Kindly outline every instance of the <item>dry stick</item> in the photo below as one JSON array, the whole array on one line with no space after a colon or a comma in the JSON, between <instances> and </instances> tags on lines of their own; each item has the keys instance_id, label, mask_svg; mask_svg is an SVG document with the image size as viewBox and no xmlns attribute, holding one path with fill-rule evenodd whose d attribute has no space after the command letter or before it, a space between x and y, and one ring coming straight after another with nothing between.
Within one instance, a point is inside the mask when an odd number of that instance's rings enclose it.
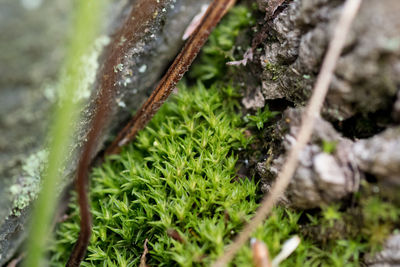
<instances>
[{"instance_id":1,"label":"dry stick","mask_svg":"<svg viewBox=\"0 0 400 267\"><path fill-rule=\"evenodd\" d=\"M226 266L233 258L236 253L245 243L251 234L264 220L274 205L284 192L289 183L296 169L298 161L299 153L305 146L311 137L315 121L320 115L320 111L327 93L333 74L335 67L345 43L345 40L354 19L361 3L361 0L347 0L345 4L339 21L334 31L333 37L330 43L314 88L313 93L302 119L302 124L298 135L297 140L287 158L286 163L283 168L271 190L261 203L261 205L253 219L248 223L222 256L211 266L218 267Z\"/></svg>"},{"instance_id":2,"label":"dry stick","mask_svg":"<svg viewBox=\"0 0 400 267\"><path fill-rule=\"evenodd\" d=\"M135 138L136 134L146 126L146 125L159 109L168 97L189 67L208 38L212 30L218 23L230 7L234 4L235 0L214 0L210 5L203 17L202 20L172 64L154 91L132 119L117 136L116 138L106 150L104 155L116 154L120 152L122 147Z\"/></svg>"}]
</instances>

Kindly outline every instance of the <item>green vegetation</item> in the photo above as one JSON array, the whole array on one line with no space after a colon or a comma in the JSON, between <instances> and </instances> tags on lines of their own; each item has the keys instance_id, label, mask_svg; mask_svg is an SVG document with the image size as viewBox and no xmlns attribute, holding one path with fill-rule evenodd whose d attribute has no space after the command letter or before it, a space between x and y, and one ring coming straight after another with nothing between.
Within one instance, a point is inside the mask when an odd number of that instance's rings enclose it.
<instances>
[{"instance_id":1,"label":"green vegetation","mask_svg":"<svg viewBox=\"0 0 400 267\"><path fill-rule=\"evenodd\" d=\"M250 10L244 6L236 6L230 10L228 15L225 17L211 35L207 43L202 50L202 55L193 67L189 74L190 77L197 80L205 81L221 79L226 75L227 69L226 62L230 60L236 60L233 56L235 41L240 32L248 28L255 23Z\"/></svg>"},{"instance_id":2,"label":"green vegetation","mask_svg":"<svg viewBox=\"0 0 400 267\"><path fill-rule=\"evenodd\" d=\"M270 111L268 106L265 106L263 111L260 110L262 109L258 109L255 115L246 115L244 118L245 121L248 122L247 126L252 127L256 126L258 130L261 130L264 126L265 123L279 113Z\"/></svg>"},{"instance_id":3,"label":"green vegetation","mask_svg":"<svg viewBox=\"0 0 400 267\"><path fill-rule=\"evenodd\" d=\"M328 154L331 154L335 152L337 144L338 143L334 141L330 141L324 140L322 142L322 151Z\"/></svg>"},{"instance_id":4,"label":"green vegetation","mask_svg":"<svg viewBox=\"0 0 400 267\"><path fill-rule=\"evenodd\" d=\"M143 250L144 239L149 238L150 262L156 265L169 265L176 263L185 266L194 262L208 263L218 254L254 211L256 207L256 185L252 180L245 179L234 182L236 157L234 151L245 148L249 142L242 133L240 116L234 111L235 101L224 96L214 87L207 90L200 84L191 91L181 87L179 94L174 100L164 105L148 127L138 135L137 140L121 154L106 162L101 168L94 171L91 190L92 210L94 217L94 229L88 256L85 265L105 263L121 266L136 265ZM62 224L57 232L58 237L53 262L64 262L78 234L78 210L74 204L72 219ZM184 244L174 240L166 234L169 229L175 229L184 240Z\"/></svg>"},{"instance_id":5,"label":"green vegetation","mask_svg":"<svg viewBox=\"0 0 400 267\"><path fill-rule=\"evenodd\" d=\"M258 205L257 185L253 180L237 178L235 174L236 152L247 147L251 141L243 136L242 120L236 110L236 101L224 93L233 89L221 90L214 86L207 90L201 83L189 90L181 85L179 94L165 104L146 129L138 134L137 140L120 154L109 159L101 168L95 169L92 178L91 195L94 224L93 234L84 266L135 266L139 262L145 239L149 239L149 264L155 266L190 266L194 265L207 266L212 262L255 211ZM359 266L360 255L377 248L388 234L392 232L400 215L399 209L368 191L359 197L354 207L342 210L339 205L327 206L321 212L305 213L293 211L277 206L268 220L252 235L268 244L272 256L276 255L286 239L295 234L300 235L302 241L298 249L281 265L286 266ZM72 201L70 219L58 226L56 242L52 254L52 266L60 266L64 264L79 233L78 208ZM235 266L247 266L251 260L251 247L245 246L234 260ZM177 233L184 242L174 240L170 231Z\"/></svg>"},{"instance_id":6,"label":"green vegetation","mask_svg":"<svg viewBox=\"0 0 400 267\"><path fill-rule=\"evenodd\" d=\"M148 239L149 254L147 263L152 266L208 266L223 250L256 210L261 196L258 192L257 183L251 178L238 178L236 174L237 151L246 149L252 141L244 136L244 126L257 127L260 131L275 114L266 108L252 116L241 117L235 88L221 81L227 51L231 51L240 27L250 24L247 8L239 6L234 9L212 35L191 75L198 82L191 88L187 88L184 83L180 84L179 93L165 104L151 122L120 155L112 156L100 167L93 171L90 192L94 229L87 256L82 266L137 266L144 249L144 241ZM279 252L284 241L294 235L299 235L302 241L294 253L283 262L281 266L360 266L359 261L364 253L376 250L388 234L398 227L399 208L379 198L367 184L363 184L364 192L354 195L354 203L346 208L338 204L325 207L320 211L304 212L295 211L282 207L275 207L270 217L252 235L267 244L272 257ZM51 251L51 266L64 266L79 231L78 210L75 197L70 204L69 218L57 227L57 237ZM250 245L245 245L233 261L234 266L249 266L252 259ZM332 153L336 145L323 143L325 153ZM211 84L206 89L201 80ZM225 50L220 49L225 41L227 45Z\"/></svg>"}]
</instances>

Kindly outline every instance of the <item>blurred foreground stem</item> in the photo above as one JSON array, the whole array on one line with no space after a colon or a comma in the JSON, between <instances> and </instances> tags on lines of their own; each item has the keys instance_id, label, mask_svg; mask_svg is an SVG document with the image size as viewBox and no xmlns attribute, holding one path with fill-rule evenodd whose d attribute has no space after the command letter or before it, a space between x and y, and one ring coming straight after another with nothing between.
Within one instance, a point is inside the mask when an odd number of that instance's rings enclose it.
<instances>
[{"instance_id":1,"label":"blurred foreground stem","mask_svg":"<svg viewBox=\"0 0 400 267\"><path fill-rule=\"evenodd\" d=\"M24 265L31 267L38 267L44 265L43 258L46 250L46 246L51 236L52 231L51 227L51 223L58 201L58 192L57 188L63 175L63 171L68 155L69 149L75 129L76 122L79 116L80 104L76 97L79 86L82 67L85 63L81 61L84 54L88 52L91 45L99 29L100 21L104 0L86 0L82 1L75 1L75 7L74 20L70 42L68 46L65 60L61 75L58 83L59 99L53 110L52 123L49 134L49 154L46 169L42 177L42 186L41 191L36 202L32 216L31 227L27 245L27 258Z\"/></svg>"}]
</instances>

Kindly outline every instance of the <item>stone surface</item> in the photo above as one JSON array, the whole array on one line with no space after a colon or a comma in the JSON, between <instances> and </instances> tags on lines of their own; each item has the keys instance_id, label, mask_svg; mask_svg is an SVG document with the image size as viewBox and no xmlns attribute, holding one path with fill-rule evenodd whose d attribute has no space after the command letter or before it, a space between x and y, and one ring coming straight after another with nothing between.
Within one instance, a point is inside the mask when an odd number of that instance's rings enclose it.
<instances>
[{"instance_id":1,"label":"stone surface","mask_svg":"<svg viewBox=\"0 0 400 267\"><path fill-rule=\"evenodd\" d=\"M359 181L365 176L382 198L393 199L397 206L400 186L400 53L400 2L395 0L382 1L374 0L364 0L346 41L345 47L338 62L322 112L323 119L318 118L311 141L301 153L299 165L291 182L281 202L299 208L312 208L337 201L358 190ZM260 27L257 38L261 40L262 51L255 51L254 57L259 59L261 74L262 94L267 104L283 103L283 108L289 106L294 107L286 110L276 125L272 125L265 132L266 159L258 163L256 170L261 177L262 189L266 193L282 166L285 154L295 142L294 136L298 131L300 113L310 96L336 22L343 7L344 0L294 0L285 2L272 19L267 21ZM400 266L400 239L398 234L394 234L387 239L382 251L373 257L366 257L366 262L371 266ZM257 0L260 10L265 11L271 1L267 0ZM324 152L324 143L335 144L335 149L330 153Z\"/></svg>"},{"instance_id":2,"label":"stone surface","mask_svg":"<svg viewBox=\"0 0 400 267\"><path fill-rule=\"evenodd\" d=\"M367 255L366 260L367 266L376 267L400 266L400 234L393 234L388 238L383 246L383 250L374 255L375 256Z\"/></svg>"},{"instance_id":3,"label":"stone surface","mask_svg":"<svg viewBox=\"0 0 400 267\"><path fill-rule=\"evenodd\" d=\"M20 234L24 231L27 218L27 207L38 189L38 180L35 171L30 168L34 166L39 167L35 158L44 140L47 125L46 120L51 101L47 99L44 93L45 84L54 80L63 57L67 30L70 22L69 13L71 7L69 2L61 1L1 1L0 6L0 71L0 191L0 266L14 253L24 236ZM54 23L48 23L50 19Z\"/></svg>"},{"instance_id":4,"label":"stone surface","mask_svg":"<svg viewBox=\"0 0 400 267\"><path fill-rule=\"evenodd\" d=\"M321 118L318 118L315 125L313 135L310 142L300 154L299 161L299 165L295 173L282 201L286 204L293 207L306 209L318 207L326 204L333 203L341 199L358 190L361 176L356 163L354 154L352 150L353 142L350 140L341 136L329 123ZM273 134L274 138L282 142L275 151L279 151L279 153L270 153L277 158L268 158L266 161L258 163L257 170L261 177L262 190L268 193L270 186L280 171L284 163L285 153L281 153L283 145L283 151L289 151L294 143L299 130L302 109L294 109L290 108L284 112L282 120L278 124Z\"/></svg>"},{"instance_id":5,"label":"stone surface","mask_svg":"<svg viewBox=\"0 0 400 267\"><path fill-rule=\"evenodd\" d=\"M395 128L390 128L381 133L370 138L357 141L354 145L353 149L358 165L361 170L374 176L387 183L391 183L400 186L400 126Z\"/></svg>"},{"instance_id":6,"label":"stone surface","mask_svg":"<svg viewBox=\"0 0 400 267\"><path fill-rule=\"evenodd\" d=\"M346 42L346 46L338 63L323 112L333 120L343 120L358 113L367 114L393 105L393 98L397 92L400 81L400 15L400 2L395 0L384 1L368 0L362 2L361 8ZM322 0L295 0L288 3L287 7L272 20L265 25L270 37L264 39L264 53L261 60L264 71L262 79L262 92L266 99L284 98L302 106L308 98L317 75L333 28L341 11L343 1L339 0L330 1Z\"/></svg>"}]
</instances>

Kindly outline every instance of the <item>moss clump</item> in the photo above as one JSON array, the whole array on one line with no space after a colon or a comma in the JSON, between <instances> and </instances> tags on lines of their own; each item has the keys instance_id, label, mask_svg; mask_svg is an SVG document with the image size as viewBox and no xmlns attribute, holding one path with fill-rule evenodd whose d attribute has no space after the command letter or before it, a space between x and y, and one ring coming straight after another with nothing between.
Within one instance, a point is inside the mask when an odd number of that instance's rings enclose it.
<instances>
[{"instance_id":1,"label":"moss clump","mask_svg":"<svg viewBox=\"0 0 400 267\"><path fill-rule=\"evenodd\" d=\"M235 110L237 102L222 92L233 89L219 90L214 86L207 90L200 84L190 89L181 86L179 94L165 104L146 129L139 133L137 140L118 155L107 161L101 168L95 169L92 176L91 201L94 223L93 234L84 266L138 266L145 239L149 240L148 263L153 266L207 266L219 255L257 208L257 186L253 180L236 178L235 169L237 150L245 148L251 142L244 137L240 115ZM265 242L269 247L271 255L276 255L286 239L295 234L300 235L302 242L293 255L283 262L282 266L298 266L306 261L309 266L358 266L361 256L375 247L393 230L399 217L399 209L367 193L357 201L356 208L352 207L341 212L339 205L329 206L318 212L305 213L293 211L277 206L265 224L257 229L253 236ZM79 232L78 209L76 204L71 204L70 218L58 226L55 243L52 249L51 266L60 266L65 263ZM247 244L234 259L234 266L248 266L251 261L251 249ZM178 236L182 241L173 240ZM362 219L354 221L354 216Z\"/></svg>"},{"instance_id":2,"label":"moss clump","mask_svg":"<svg viewBox=\"0 0 400 267\"><path fill-rule=\"evenodd\" d=\"M266 62L265 68L271 75L271 80L273 81L277 81L285 70L285 67L277 64L267 63Z\"/></svg>"},{"instance_id":3,"label":"moss clump","mask_svg":"<svg viewBox=\"0 0 400 267\"><path fill-rule=\"evenodd\" d=\"M192 70L188 73L190 77L197 80L206 81L215 80L224 77L226 74L227 69L226 62L230 60L235 60L233 56L235 41L240 32L248 28L255 23L254 19L249 8L240 5L231 9L227 15L223 19L219 25L210 36L207 44L203 47L201 56L193 66Z\"/></svg>"},{"instance_id":4,"label":"moss clump","mask_svg":"<svg viewBox=\"0 0 400 267\"><path fill-rule=\"evenodd\" d=\"M334 141L323 140L322 143L322 151L328 154L332 154L334 153L336 149L337 143L338 142Z\"/></svg>"},{"instance_id":5,"label":"moss clump","mask_svg":"<svg viewBox=\"0 0 400 267\"><path fill-rule=\"evenodd\" d=\"M256 126L258 130L261 130L264 126L265 123L278 114L278 112L270 111L268 106L265 106L263 111L260 110L262 109L258 109L254 116L253 115L247 114L244 118L245 121L249 123L247 125L248 127L252 127Z\"/></svg>"},{"instance_id":6,"label":"moss clump","mask_svg":"<svg viewBox=\"0 0 400 267\"><path fill-rule=\"evenodd\" d=\"M400 209L389 199L384 198L374 191L374 186L363 181L361 192L354 194L353 203L344 205L344 203L327 206L322 208L322 211L315 214L306 214L308 221L302 225L301 231L306 239L311 240L315 243L313 250L317 249L317 245L325 251L330 251L335 252L331 254L321 251L321 255L325 255L326 262L338 266L359 266L362 255L379 251L383 243L389 235L396 232L400 227L399 221L400 215Z\"/></svg>"},{"instance_id":7,"label":"moss clump","mask_svg":"<svg viewBox=\"0 0 400 267\"><path fill-rule=\"evenodd\" d=\"M127 263L136 265L143 250L144 239L149 238L150 259L149 263L155 265L167 265L178 264L184 266L194 263L209 263L217 254L221 253L224 246L236 233L256 208L256 184L248 179L233 181L235 177L235 165L237 158L233 151L246 147L249 142L242 133L240 116L234 111L235 101L225 97L214 87L207 90L199 84L194 90L180 89L179 96L163 106L147 128L139 134L136 141L119 155L113 157L113 161L107 161L101 168L94 171L91 190L92 210L94 217L94 228L88 255L84 265L112 264L123 267ZM54 264L64 262L78 234L78 208L72 205L72 218L59 226L57 233L57 239L52 260ZM167 234L169 229L176 230L185 241L184 244L174 240Z\"/></svg>"},{"instance_id":8,"label":"moss clump","mask_svg":"<svg viewBox=\"0 0 400 267\"><path fill-rule=\"evenodd\" d=\"M219 255L258 207L257 201L259 197L255 181L247 178L239 179L236 174L237 151L244 149L252 142L243 135L243 125L262 129L275 114L266 107L263 111L259 110L254 116L246 116L243 122L237 111L237 93L233 87L225 84L217 88L216 83L220 83L225 70L225 61L231 56L235 38L239 30L251 24L248 9L240 6L234 8L212 35L191 75L198 83L191 90L182 85L178 94L164 105L146 129L140 132L136 140L120 154L109 159L101 168L95 169L92 176L91 201L94 224L92 239L83 266L138 266L143 250L145 239L149 240L148 264L152 266L208 266ZM367 193L365 198L356 196L356 203L344 211L337 205L327 207L319 212L297 212L277 206L265 223L256 230L253 236L265 242L269 247L272 257L278 253L284 241L296 233L303 239L297 250L280 266L358 266L363 253L368 252L398 225L399 209L383 202ZM55 243L51 249L51 266L64 266L79 232L79 220L77 204L71 204L70 218L58 226ZM252 259L250 245L243 247L233 262L234 266L250 266ZM324 145L327 153L334 150L334 144ZM211 85L207 91L200 80L207 80ZM362 220L354 220L355 216L363 219L364 224L357 224Z\"/></svg>"}]
</instances>

